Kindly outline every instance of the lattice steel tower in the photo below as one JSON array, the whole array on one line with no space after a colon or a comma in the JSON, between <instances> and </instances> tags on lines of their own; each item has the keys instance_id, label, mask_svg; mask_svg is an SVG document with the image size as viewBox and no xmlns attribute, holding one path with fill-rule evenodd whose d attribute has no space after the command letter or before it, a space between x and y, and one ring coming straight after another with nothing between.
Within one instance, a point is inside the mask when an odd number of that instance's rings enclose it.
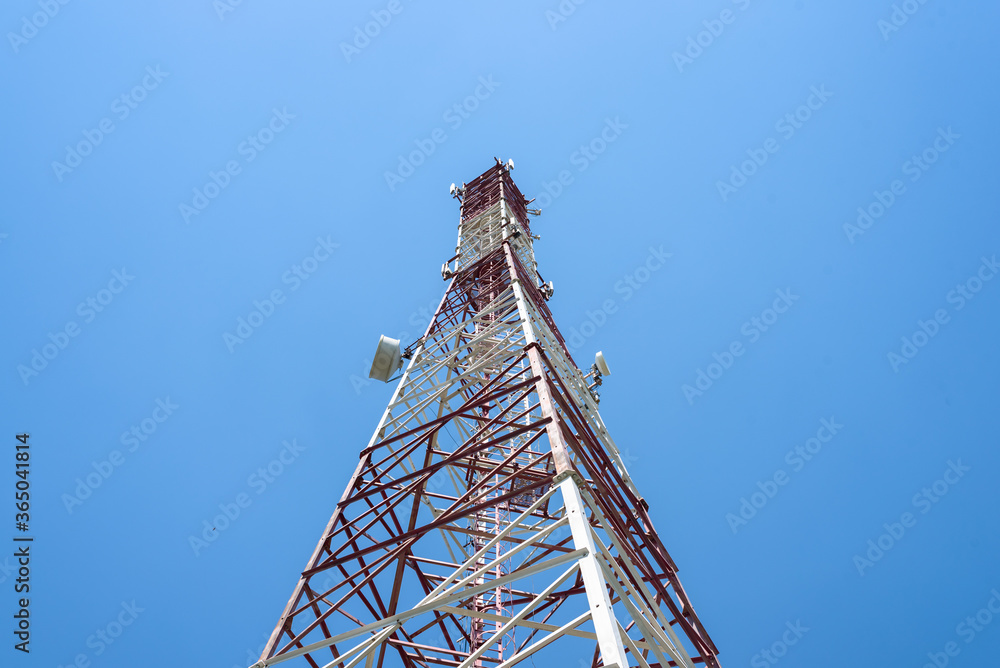
<instances>
[{"instance_id":1,"label":"lattice steel tower","mask_svg":"<svg viewBox=\"0 0 1000 668\"><path fill-rule=\"evenodd\" d=\"M597 410L603 360L583 374L573 360L547 306L552 290L537 272L526 199L510 178L511 166L498 163L452 194L461 202L457 253L441 270L449 286L424 336L404 351L383 337L372 373L386 378L408 360L394 393L257 664L323 668L443 666L505 668L526 661L525 666L718 667L717 650L696 615L676 575L677 569L653 527L646 503L636 489Z\"/></svg>"}]
</instances>

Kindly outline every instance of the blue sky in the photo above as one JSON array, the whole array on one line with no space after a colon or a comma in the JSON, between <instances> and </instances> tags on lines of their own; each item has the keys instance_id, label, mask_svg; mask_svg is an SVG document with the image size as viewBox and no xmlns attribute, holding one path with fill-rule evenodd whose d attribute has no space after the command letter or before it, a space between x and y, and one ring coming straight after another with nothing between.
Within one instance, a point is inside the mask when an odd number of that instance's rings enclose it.
<instances>
[{"instance_id":1,"label":"blue sky","mask_svg":"<svg viewBox=\"0 0 1000 668\"><path fill-rule=\"evenodd\" d=\"M14 433L31 432L32 654L1 648L4 665L65 666L81 655L94 666L169 666L188 656L196 666L245 666L274 624L392 390L365 380L378 334L416 339L443 290L438 268L453 253L458 213L447 186L474 178L498 157L515 159L515 182L545 208L535 224L539 269L557 288L550 306L563 333L582 332L573 353L581 364L603 349L612 368L600 408L725 665L926 665L982 666L1000 655L1000 594L1000 534L996 512L999 279L995 167L998 94L991 84L998 8L973 2L625 2L451 3L342 3L185 0L136 4L15 0L0 10L4 39L0 82L6 91L0 260L7 318L2 334L2 433L9 442L2 495L14 494ZM240 516L197 551L189 539L240 499ZM0 559L0 608L10 627L16 604L10 565ZM373 13L392 18L366 43L357 37ZM95 634L120 618L130 622L109 644ZM16 534L11 503L1 537Z\"/></svg>"}]
</instances>

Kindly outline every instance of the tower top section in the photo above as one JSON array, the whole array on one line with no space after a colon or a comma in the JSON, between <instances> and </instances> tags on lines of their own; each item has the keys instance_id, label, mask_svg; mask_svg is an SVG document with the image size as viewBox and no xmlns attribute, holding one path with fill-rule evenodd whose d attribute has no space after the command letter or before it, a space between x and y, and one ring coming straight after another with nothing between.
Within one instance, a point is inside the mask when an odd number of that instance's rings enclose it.
<instances>
[{"instance_id":1,"label":"tower top section","mask_svg":"<svg viewBox=\"0 0 1000 668\"><path fill-rule=\"evenodd\" d=\"M465 221L471 219L493 207L503 199L512 217L521 224L525 232L530 232L527 208L528 200L523 196L510 175L513 168L513 161L504 164L496 158L496 164L467 184L463 184L461 200L461 221Z\"/></svg>"},{"instance_id":2,"label":"tower top section","mask_svg":"<svg viewBox=\"0 0 1000 668\"><path fill-rule=\"evenodd\" d=\"M526 267L535 268L529 219L529 202L514 183L510 173L513 168L513 160L503 163L496 158L496 164L482 174L460 188L452 186L452 195L460 201L460 215L458 240L455 257L445 266L445 271L457 273L474 264L498 248L505 240L510 240L512 248Z\"/></svg>"}]
</instances>

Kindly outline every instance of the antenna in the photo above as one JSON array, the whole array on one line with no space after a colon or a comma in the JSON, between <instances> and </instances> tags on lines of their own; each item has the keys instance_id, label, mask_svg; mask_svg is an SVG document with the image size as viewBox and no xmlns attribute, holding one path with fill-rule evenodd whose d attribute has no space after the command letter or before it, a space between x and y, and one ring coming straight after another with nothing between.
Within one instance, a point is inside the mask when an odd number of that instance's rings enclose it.
<instances>
[{"instance_id":1,"label":"antenna","mask_svg":"<svg viewBox=\"0 0 1000 668\"><path fill-rule=\"evenodd\" d=\"M402 365L402 357L399 340L382 335L380 338L370 372L368 377L388 383L392 376Z\"/></svg>"},{"instance_id":2,"label":"antenna","mask_svg":"<svg viewBox=\"0 0 1000 668\"><path fill-rule=\"evenodd\" d=\"M605 359L603 352L598 351L595 356L595 360L594 365L597 370L604 376L611 375L610 369Z\"/></svg>"}]
</instances>

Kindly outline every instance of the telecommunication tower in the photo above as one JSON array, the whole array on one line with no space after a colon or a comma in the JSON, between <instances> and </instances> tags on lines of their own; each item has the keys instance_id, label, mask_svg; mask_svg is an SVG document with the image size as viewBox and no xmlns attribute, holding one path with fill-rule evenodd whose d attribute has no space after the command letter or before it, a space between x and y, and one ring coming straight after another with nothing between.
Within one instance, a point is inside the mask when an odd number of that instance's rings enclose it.
<instances>
[{"instance_id":1,"label":"telecommunication tower","mask_svg":"<svg viewBox=\"0 0 1000 668\"><path fill-rule=\"evenodd\" d=\"M497 162L484 173L451 193L461 202L457 253L441 268L448 287L425 334L403 351L395 340L382 337L370 376L387 382L406 363L394 392L286 606L255 668L275 666L326 668L420 667L507 668L514 665L624 668L719 667L718 652L680 584L675 565L653 527L648 506L632 482L616 446L599 415L596 388L610 371L601 353L586 374L577 367L546 305L554 290L538 273L529 221L530 205L509 176L514 164Z\"/></svg>"}]
</instances>

